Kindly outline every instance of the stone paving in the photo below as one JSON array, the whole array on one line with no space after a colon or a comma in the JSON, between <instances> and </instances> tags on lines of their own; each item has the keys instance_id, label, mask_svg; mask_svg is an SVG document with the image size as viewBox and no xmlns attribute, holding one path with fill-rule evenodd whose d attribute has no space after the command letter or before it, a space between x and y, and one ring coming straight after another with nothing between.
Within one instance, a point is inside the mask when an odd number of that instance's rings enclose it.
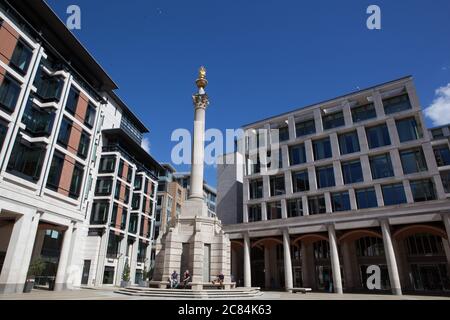
<instances>
[{"instance_id":1,"label":"stone paving","mask_svg":"<svg viewBox=\"0 0 450 320\"><path fill-rule=\"evenodd\" d=\"M143 297L135 297L118 294L114 292L118 288L103 288L99 289L84 289L58 292L40 291L35 290L28 294L18 294L0 295L0 300L162 300L161 298ZM384 295L362 294L345 294L341 295L326 293L314 293L302 294L300 293L294 294L283 292L265 292L262 296L252 299L257 300L450 300L450 297L422 296L416 296L406 295L402 296ZM167 301L172 299L163 299ZM228 298L227 300L233 300Z\"/></svg>"}]
</instances>

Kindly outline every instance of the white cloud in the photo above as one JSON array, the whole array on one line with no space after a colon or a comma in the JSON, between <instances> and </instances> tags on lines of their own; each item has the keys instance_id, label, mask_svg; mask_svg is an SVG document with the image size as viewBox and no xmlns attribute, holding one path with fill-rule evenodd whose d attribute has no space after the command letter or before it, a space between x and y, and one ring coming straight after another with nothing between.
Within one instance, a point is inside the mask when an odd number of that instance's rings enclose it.
<instances>
[{"instance_id":1,"label":"white cloud","mask_svg":"<svg viewBox=\"0 0 450 320\"><path fill-rule=\"evenodd\" d=\"M433 125L438 126L445 125L450 123L450 83L445 86L438 88L435 92L435 96L436 96L434 100L430 106L424 110L425 116L433 121Z\"/></svg>"},{"instance_id":2,"label":"white cloud","mask_svg":"<svg viewBox=\"0 0 450 320\"><path fill-rule=\"evenodd\" d=\"M141 145L144 150L149 153L150 153L150 140L148 138L144 138L142 141Z\"/></svg>"}]
</instances>

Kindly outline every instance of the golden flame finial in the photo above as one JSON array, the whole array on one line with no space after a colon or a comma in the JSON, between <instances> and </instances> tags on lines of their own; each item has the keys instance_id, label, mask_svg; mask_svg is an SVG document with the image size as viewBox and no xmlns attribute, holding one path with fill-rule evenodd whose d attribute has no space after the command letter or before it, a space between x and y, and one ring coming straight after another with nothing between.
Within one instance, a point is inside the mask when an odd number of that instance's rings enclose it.
<instances>
[{"instance_id":1,"label":"golden flame finial","mask_svg":"<svg viewBox=\"0 0 450 320\"><path fill-rule=\"evenodd\" d=\"M207 72L205 67L203 66L201 66L198 73L198 78L196 81L197 87L200 89L205 89L208 83L207 79L206 78L206 74Z\"/></svg>"}]
</instances>

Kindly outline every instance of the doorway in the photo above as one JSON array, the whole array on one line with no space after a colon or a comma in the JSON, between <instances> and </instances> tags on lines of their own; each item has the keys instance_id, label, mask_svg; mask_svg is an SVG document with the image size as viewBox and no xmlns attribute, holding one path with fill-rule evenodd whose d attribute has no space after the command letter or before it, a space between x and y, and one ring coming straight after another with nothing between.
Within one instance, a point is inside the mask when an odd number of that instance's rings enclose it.
<instances>
[{"instance_id":1,"label":"doorway","mask_svg":"<svg viewBox=\"0 0 450 320\"><path fill-rule=\"evenodd\" d=\"M84 285L88 285L90 270L91 264L91 260L84 260L83 271L82 275L82 279L81 284Z\"/></svg>"}]
</instances>

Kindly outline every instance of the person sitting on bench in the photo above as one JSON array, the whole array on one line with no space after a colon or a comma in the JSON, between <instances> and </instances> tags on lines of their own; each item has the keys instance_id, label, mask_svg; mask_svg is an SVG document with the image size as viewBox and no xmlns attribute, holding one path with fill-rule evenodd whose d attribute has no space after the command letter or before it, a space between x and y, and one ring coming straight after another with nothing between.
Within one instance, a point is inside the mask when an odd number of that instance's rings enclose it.
<instances>
[{"instance_id":1,"label":"person sitting on bench","mask_svg":"<svg viewBox=\"0 0 450 320\"><path fill-rule=\"evenodd\" d=\"M182 282L183 284L183 288L186 288L188 285L190 281L191 283L191 276L189 270L186 270L184 274L183 273L183 278Z\"/></svg>"},{"instance_id":2,"label":"person sitting on bench","mask_svg":"<svg viewBox=\"0 0 450 320\"><path fill-rule=\"evenodd\" d=\"M219 276L218 274L216 280L213 280L212 283L214 285L216 285L216 283L219 283L219 287L223 289L225 289L225 287L223 283L224 283L224 277L223 272L220 272Z\"/></svg>"},{"instance_id":3,"label":"person sitting on bench","mask_svg":"<svg viewBox=\"0 0 450 320\"><path fill-rule=\"evenodd\" d=\"M178 279L178 275L176 271L174 270L169 279L170 288L172 289L176 289L177 288L179 284Z\"/></svg>"}]
</instances>

